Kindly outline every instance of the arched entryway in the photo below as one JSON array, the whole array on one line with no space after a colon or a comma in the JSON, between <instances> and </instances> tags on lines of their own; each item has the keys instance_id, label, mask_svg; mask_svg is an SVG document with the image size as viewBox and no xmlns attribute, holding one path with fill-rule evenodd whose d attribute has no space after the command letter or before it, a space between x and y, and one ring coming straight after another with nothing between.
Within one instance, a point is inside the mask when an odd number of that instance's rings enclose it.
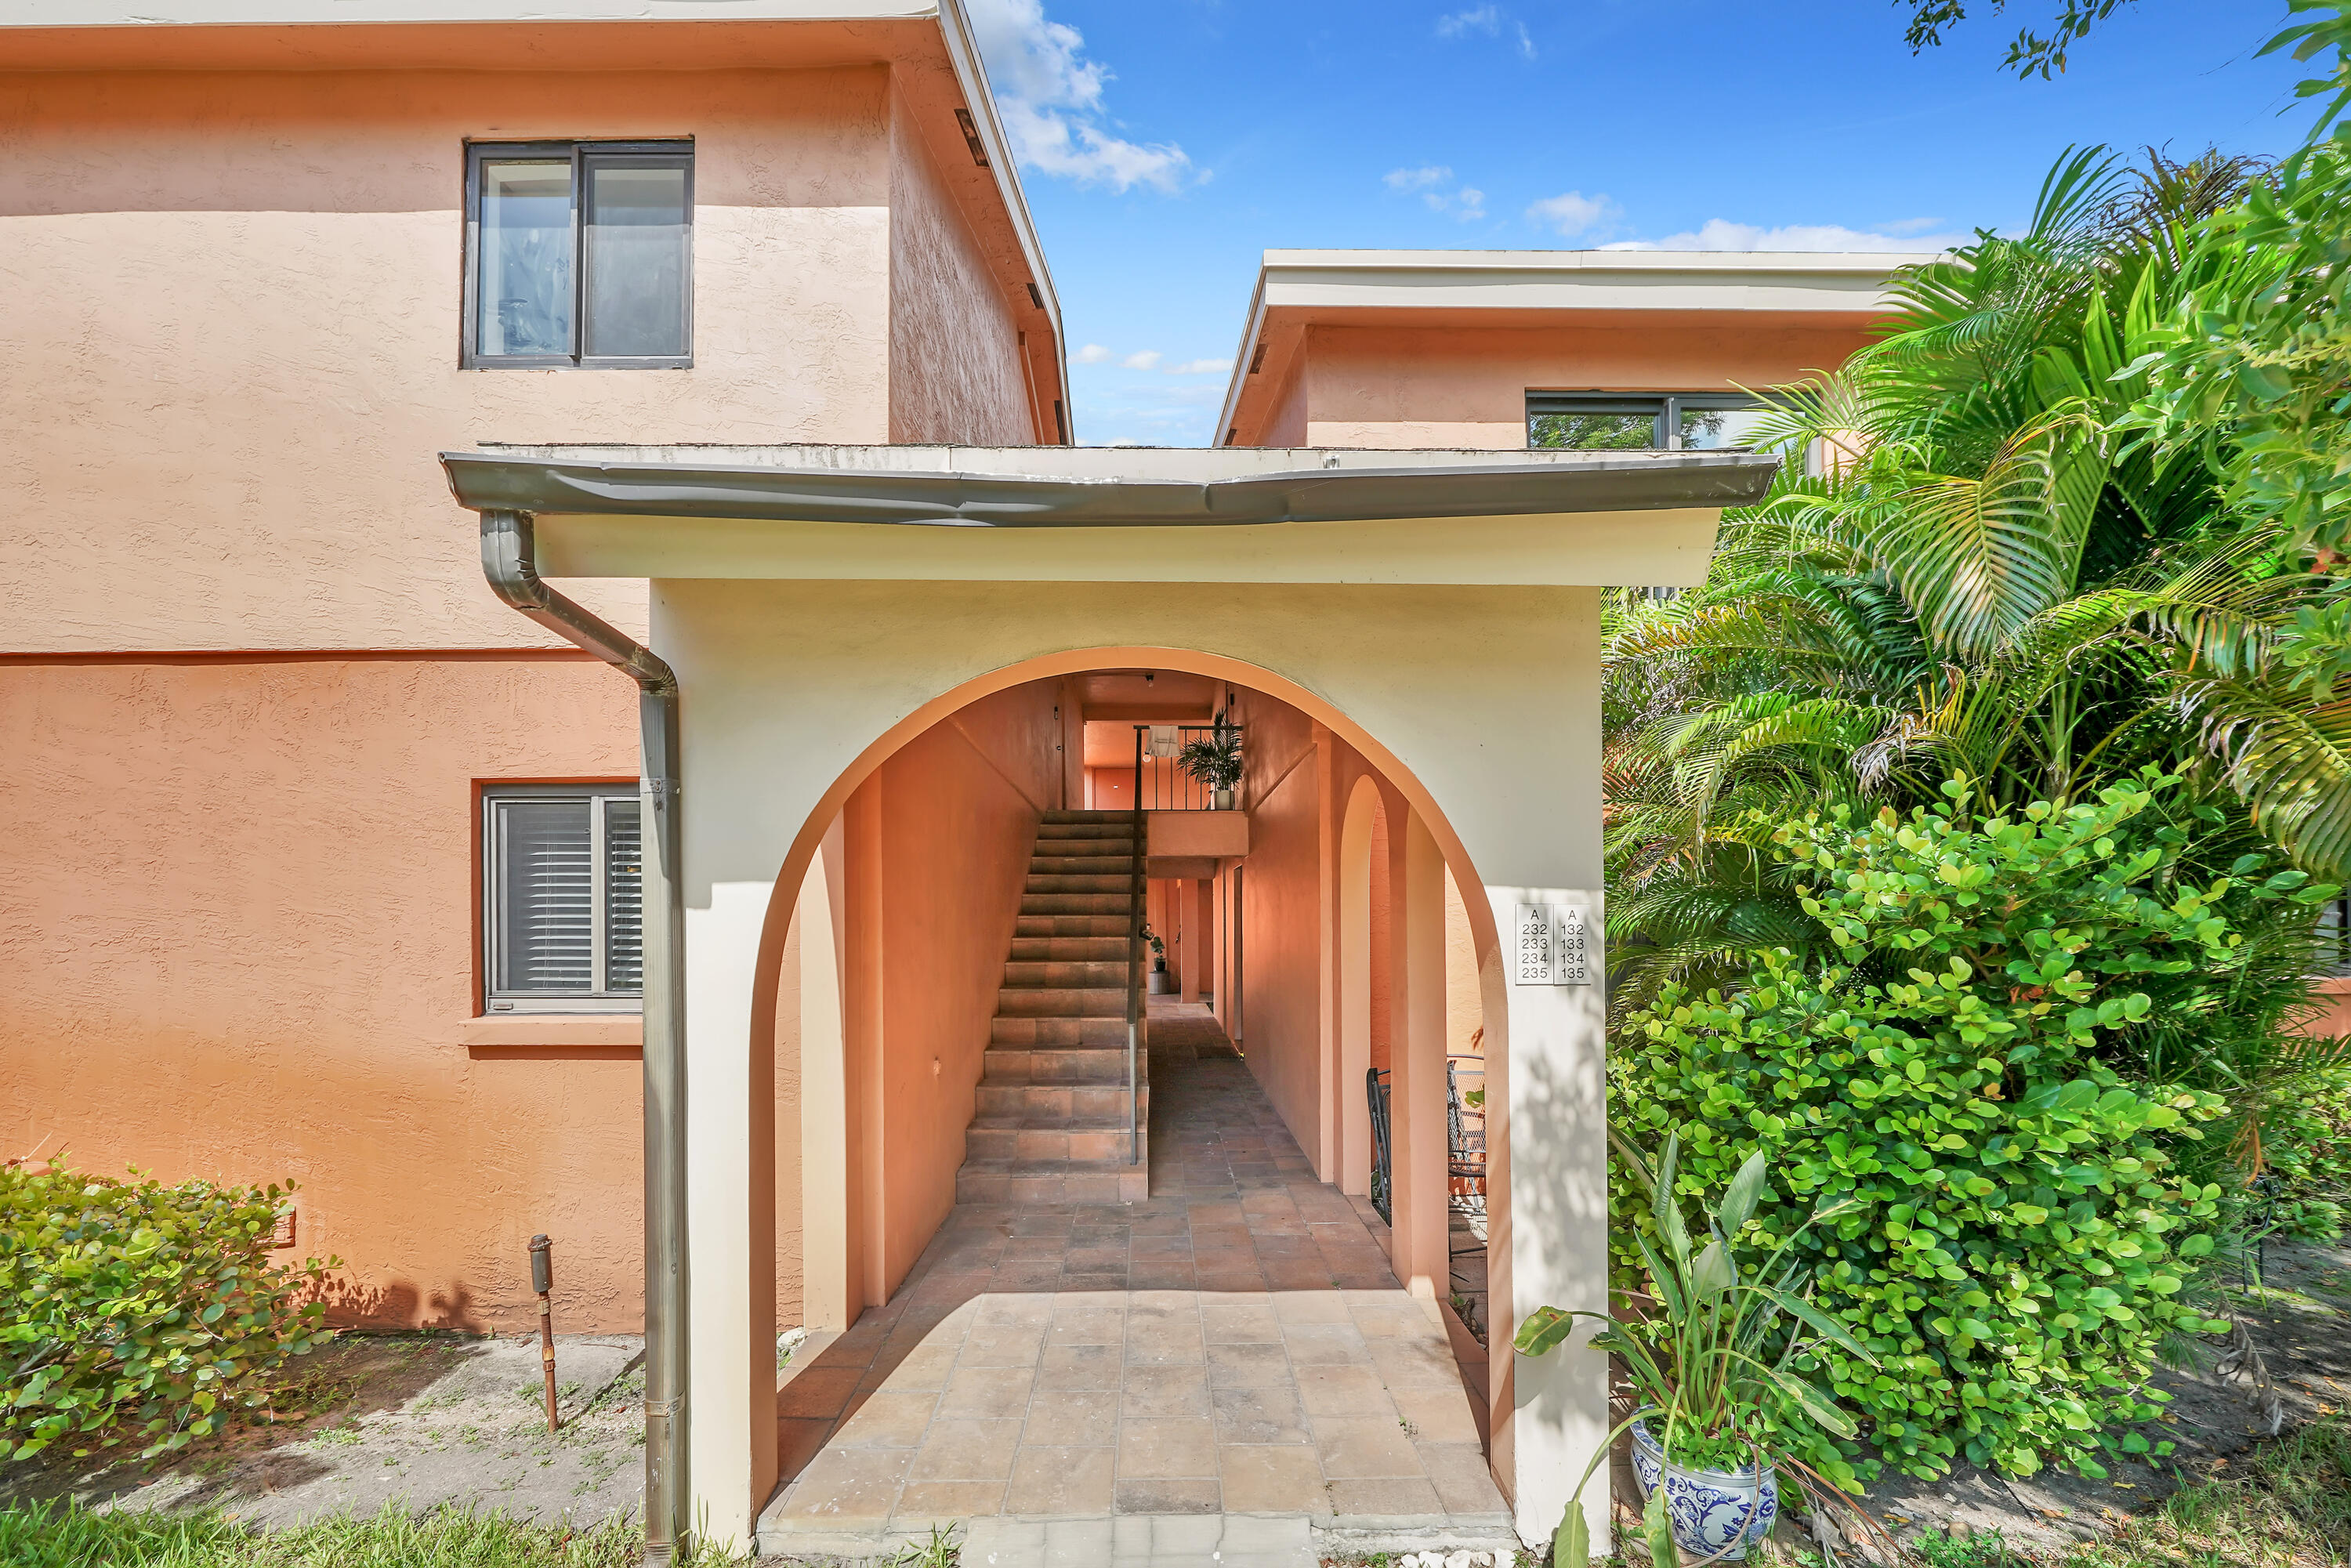
<instances>
[{"instance_id":1,"label":"arched entryway","mask_svg":"<svg viewBox=\"0 0 2351 1568\"><path fill-rule=\"evenodd\" d=\"M1249 855L1242 904L1249 1068L1319 1181L1338 1177L1348 1085L1340 1082L1336 932L1346 791L1365 777L1380 790L1399 906L1389 950L1395 1013L1429 1049L1406 1052L1395 1089L1399 1192L1392 1253L1401 1288L1431 1303L1447 1294L1445 1082L1447 873L1461 887L1491 1077L1494 1335L1531 1305L1598 1303L1603 1276L1599 1019L1596 992L1509 985L1499 935L1519 905L1597 907L1597 814L1573 797L1595 715L1531 722L1515 695L1484 679L1503 642L1571 669L1596 655L1597 618L1572 594L1163 588L1139 597L1101 585L1061 585L1043 622L1018 584L821 584L761 580L662 583L654 611L685 690L687 954L694 1301L693 1404L697 1493L732 1493L750 1511L781 1470L768 1394L777 1289L765 1256L775 1238L774 1056L784 955L795 934L794 906L827 910L844 1004L876 982L852 957L863 902L847 864L856 835L872 831L851 800L893 758L977 703L1097 668L1191 670L1288 710L1298 744L1279 749L1284 773L1255 796L1254 829L1281 829L1302 873L1282 877L1262 844ZM1504 1356L1489 1368L1492 1468L1521 1511L1555 1514L1547 1458L1601 1421L1603 1390L1554 1362L1517 1368ZM889 1298L927 1226L842 1265L841 1314ZM866 1130L865 1171L888 1145L888 1109L871 1099L835 1124ZM1515 1151L1532 1187L1510 1185L1512 1123L1538 1130L1533 1159ZM1512 1240L1510 1215L1530 1196L1543 1207L1541 1231ZM810 880L831 836L842 846L842 877ZM1533 1121L1512 1117L1514 1082L1532 1091ZM871 1193L842 1174L843 1202ZM1312 635L1292 634L1311 601ZM1275 982L1285 963L1302 983Z\"/></svg>"},{"instance_id":2,"label":"arched entryway","mask_svg":"<svg viewBox=\"0 0 2351 1568\"><path fill-rule=\"evenodd\" d=\"M1175 883L1233 911L1217 925L1251 933L1251 1059L1166 1061L1153 1078L1154 1200L1120 1214L945 1201L955 1190L923 1163L946 1124L915 1134L934 1099L909 1051L911 1033L928 1051L941 1033L862 1018L890 987L891 895L866 884L971 843L981 823L1030 809L1051 831L1089 782L1032 744L1049 716L1064 758L1082 742L1085 680L1072 654L989 676L985 693L873 757L820 832L796 889L778 877L768 920L784 927L767 1037L779 1044L778 1205L783 1229L781 1307L820 1331L783 1394L778 1469L789 1481L827 1437L839 1445L794 1493L801 1512L833 1521L875 1505L880 1473L909 1454L860 1448L860 1433L883 1418L904 1422L925 1391L890 1384L923 1377L965 1303L1008 1293L1191 1292L1228 1332L1268 1331L1230 1349L1266 1364L1226 1369L1249 1390L1211 1388L1209 1366L1149 1375L1167 1431L1210 1437L1209 1449L1135 1463L1215 1468L1210 1477L1098 1475L1051 1495L1109 1508L1210 1506L1313 1513L1317 1499L1363 1512L1375 1490L1415 1505L1386 1511L1450 1522L1455 1538L1503 1525L1478 1437L1489 1391L1480 1381L1466 1398L1443 1313L1445 1158L1442 1031L1396 1032L1392 1061L1407 1090L1397 1118L1398 1231L1320 1178L1344 1160L1332 1134L1350 1109L1362 1121L1363 1074L1339 1069L1324 979L1339 936L1328 915L1339 831L1325 798L1382 790L1400 831L1394 900L1396 980L1417 979L1422 1019L1444 1019L1442 850L1400 786L1331 727L1225 664L1217 704L1250 736L1242 803L1259 824L1253 884L1228 873ZM924 1509L1031 1511L1036 1482L1016 1474L899 1479L894 1512L872 1523L911 1530ZM1361 1412L1307 1409L1342 1372L1291 1367L1275 1303L1311 1291L1331 1298L1282 1310L1335 1316L1304 1339L1372 1383L1351 1395ZM1318 1454L1315 1428L1374 1419L1406 1434L1383 1458ZM969 1104L966 1065L941 1052L928 1066ZM1238 1004L1236 955L1220 955L1216 1001ZM1164 647L1145 651L1153 668L1181 669L1195 656ZM1113 1463L1124 1449L1081 1443L1072 1461ZM1011 1323L1050 1302L981 1305ZM1414 1472L1374 1477L1343 1473L1362 1463ZM886 1391L880 1412L831 1430ZM935 904L937 890L908 885L897 894ZM1479 1007L1475 972L1451 980ZM936 962L918 977L930 993L943 989ZM966 871L985 881L988 862L967 855ZM883 974L859 947L878 938ZM1196 1015L1221 1043L1214 1015Z\"/></svg>"}]
</instances>

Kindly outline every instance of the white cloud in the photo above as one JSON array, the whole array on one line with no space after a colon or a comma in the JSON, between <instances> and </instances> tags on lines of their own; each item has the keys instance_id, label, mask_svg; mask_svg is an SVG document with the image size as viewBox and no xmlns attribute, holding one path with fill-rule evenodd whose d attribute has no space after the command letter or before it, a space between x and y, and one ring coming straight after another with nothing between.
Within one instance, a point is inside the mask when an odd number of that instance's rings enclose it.
<instances>
[{"instance_id":1,"label":"white cloud","mask_svg":"<svg viewBox=\"0 0 2351 1568\"><path fill-rule=\"evenodd\" d=\"M1936 217L1914 217L1877 225L1886 233L1901 235L1917 235L1935 228L1945 220Z\"/></svg>"},{"instance_id":2,"label":"white cloud","mask_svg":"<svg viewBox=\"0 0 2351 1568\"><path fill-rule=\"evenodd\" d=\"M1399 192L1421 191L1446 183L1451 180L1454 171L1448 166L1429 165L1417 168L1401 168L1389 172L1384 178L1384 183L1392 190Z\"/></svg>"},{"instance_id":3,"label":"white cloud","mask_svg":"<svg viewBox=\"0 0 2351 1568\"><path fill-rule=\"evenodd\" d=\"M1624 240L1603 246L1602 249L1657 250L1842 252L1922 252L1944 249L1964 242L1968 236L1948 234L1865 232L1832 225L1767 227L1717 218L1708 220L1698 228L1652 240Z\"/></svg>"},{"instance_id":4,"label":"white cloud","mask_svg":"<svg viewBox=\"0 0 2351 1568\"><path fill-rule=\"evenodd\" d=\"M1173 193L1183 185L1191 164L1187 154L1173 142L1140 143L1117 137L1104 128L1103 86L1112 77L1105 67L1082 56L1082 36L1073 27L1046 19L1042 0L970 0L967 10L994 86L999 113L1018 160L1025 166L1086 183L1105 183L1120 193L1140 183Z\"/></svg>"},{"instance_id":5,"label":"white cloud","mask_svg":"<svg viewBox=\"0 0 2351 1568\"><path fill-rule=\"evenodd\" d=\"M1579 191L1571 191L1535 202L1527 209L1527 217L1553 229L1562 236L1573 237L1614 220L1622 215L1618 204L1604 193L1587 197Z\"/></svg>"},{"instance_id":6,"label":"white cloud","mask_svg":"<svg viewBox=\"0 0 2351 1568\"><path fill-rule=\"evenodd\" d=\"M1437 37L1457 37L1474 32L1491 37L1499 33L1501 16L1499 6L1489 4L1442 16L1435 26Z\"/></svg>"},{"instance_id":7,"label":"white cloud","mask_svg":"<svg viewBox=\"0 0 2351 1568\"><path fill-rule=\"evenodd\" d=\"M1104 362L1113 358L1112 350L1102 345L1089 343L1079 349L1071 357L1072 362L1081 364L1096 364Z\"/></svg>"},{"instance_id":8,"label":"white cloud","mask_svg":"<svg viewBox=\"0 0 2351 1568\"><path fill-rule=\"evenodd\" d=\"M1484 193L1476 188L1464 186L1457 190L1449 190L1455 172L1449 166L1425 165L1395 169L1383 177L1384 183L1394 193L1417 193L1432 211L1442 213L1450 212L1464 221L1485 218Z\"/></svg>"},{"instance_id":9,"label":"white cloud","mask_svg":"<svg viewBox=\"0 0 2351 1568\"><path fill-rule=\"evenodd\" d=\"M1156 366L1163 356L1159 350L1143 350L1129 355L1122 362L1125 368L1147 371Z\"/></svg>"},{"instance_id":10,"label":"white cloud","mask_svg":"<svg viewBox=\"0 0 2351 1568\"><path fill-rule=\"evenodd\" d=\"M1173 375L1228 374L1230 371L1234 362L1228 359L1204 359L1187 361L1163 367L1163 373Z\"/></svg>"},{"instance_id":11,"label":"white cloud","mask_svg":"<svg viewBox=\"0 0 2351 1568\"><path fill-rule=\"evenodd\" d=\"M1494 4L1486 4L1440 16L1434 29L1438 37L1458 38L1474 34L1489 37L1502 38L1507 34L1522 57L1531 61L1537 57L1537 48L1527 27Z\"/></svg>"}]
</instances>

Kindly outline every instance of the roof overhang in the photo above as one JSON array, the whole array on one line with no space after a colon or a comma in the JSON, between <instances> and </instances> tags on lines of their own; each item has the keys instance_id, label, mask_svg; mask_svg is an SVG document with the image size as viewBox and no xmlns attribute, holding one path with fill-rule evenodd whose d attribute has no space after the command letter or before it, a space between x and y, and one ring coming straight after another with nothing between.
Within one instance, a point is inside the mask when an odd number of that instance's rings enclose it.
<instances>
[{"instance_id":1,"label":"roof overhang","mask_svg":"<svg viewBox=\"0 0 2351 1568\"><path fill-rule=\"evenodd\" d=\"M1669 316L1868 320L1892 309L1887 282L1897 268L1933 259L1931 253L1906 254L1798 252L1269 250L1264 255L1216 430L1221 434L1238 423L1264 347L1278 326L1294 331L1312 323L1388 324L1420 320L1430 326L1554 326L1607 319L1661 319Z\"/></svg>"},{"instance_id":2,"label":"roof overhang","mask_svg":"<svg viewBox=\"0 0 2351 1568\"><path fill-rule=\"evenodd\" d=\"M505 447L441 457L457 501L475 511L514 510L536 517L540 570L549 576L1152 582L1200 581L1599 585L1695 583L1702 579L1721 508L1761 499L1778 461L1746 452L1431 451L883 446L638 448Z\"/></svg>"}]
</instances>

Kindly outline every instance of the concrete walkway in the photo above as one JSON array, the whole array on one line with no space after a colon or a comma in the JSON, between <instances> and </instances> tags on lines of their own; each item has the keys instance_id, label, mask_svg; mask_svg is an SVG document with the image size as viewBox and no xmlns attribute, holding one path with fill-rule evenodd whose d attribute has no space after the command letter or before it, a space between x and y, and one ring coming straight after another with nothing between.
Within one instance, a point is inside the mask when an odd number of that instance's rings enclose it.
<instances>
[{"instance_id":1,"label":"concrete walkway","mask_svg":"<svg viewBox=\"0 0 2351 1568\"><path fill-rule=\"evenodd\" d=\"M1317 1548L1505 1547L1512 1539L1437 1308L1405 1294L1350 1199L1315 1179L1292 1138L1205 1009L1155 1009L1151 1198L1126 1205L963 1205L955 1209L894 1300L799 1356L778 1399L785 1486L760 1521L760 1550L790 1557L872 1556L949 1521L967 1528L967 1563L1071 1562L1311 1568Z\"/></svg>"}]
</instances>

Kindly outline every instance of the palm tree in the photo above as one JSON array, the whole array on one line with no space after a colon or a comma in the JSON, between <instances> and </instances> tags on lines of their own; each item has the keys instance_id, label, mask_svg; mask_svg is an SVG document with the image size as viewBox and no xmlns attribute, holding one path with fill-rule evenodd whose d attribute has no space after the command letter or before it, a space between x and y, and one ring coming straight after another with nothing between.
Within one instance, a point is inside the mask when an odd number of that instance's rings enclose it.
<instances>
[{"instance_id":1,"label":"palm tree","mask_svg":"<svg viewBox=\"0 0 2351 1568\"><path fill-rule=\"evenodd\" d=\"M1979 240L1898 278L1896 328L1841 371L1769 393L1777 409L1758 439L1795 455L1764 505L1727 521L1707 585L1670 601L1626 598L1613 608L1609 631L1610 871L1616 926L1639 932L1617 954L1623 1004L1638 1005L1668 976L1708 983L1741 971L1747 948L1808 946L1815 933L1759 845L1755 821L1840 801L1908 806L1963 773L1993 809L2079 798L2150 762L2187 772L2309 873L2337 881L2351 858L2351 699L2311 703L2275 658L2283 639L2340 597L2340 582L2293 557L2278 523L2241 517L2226 504L2227 429L2197 443L2153 440L2131 418L2181 303L2253 275L2198 235L2267 172L2252 161L2148 159L2134 171L2096 148L2069 154L2049 176L2025 236Z\"/></svg>"}]
</instances>

